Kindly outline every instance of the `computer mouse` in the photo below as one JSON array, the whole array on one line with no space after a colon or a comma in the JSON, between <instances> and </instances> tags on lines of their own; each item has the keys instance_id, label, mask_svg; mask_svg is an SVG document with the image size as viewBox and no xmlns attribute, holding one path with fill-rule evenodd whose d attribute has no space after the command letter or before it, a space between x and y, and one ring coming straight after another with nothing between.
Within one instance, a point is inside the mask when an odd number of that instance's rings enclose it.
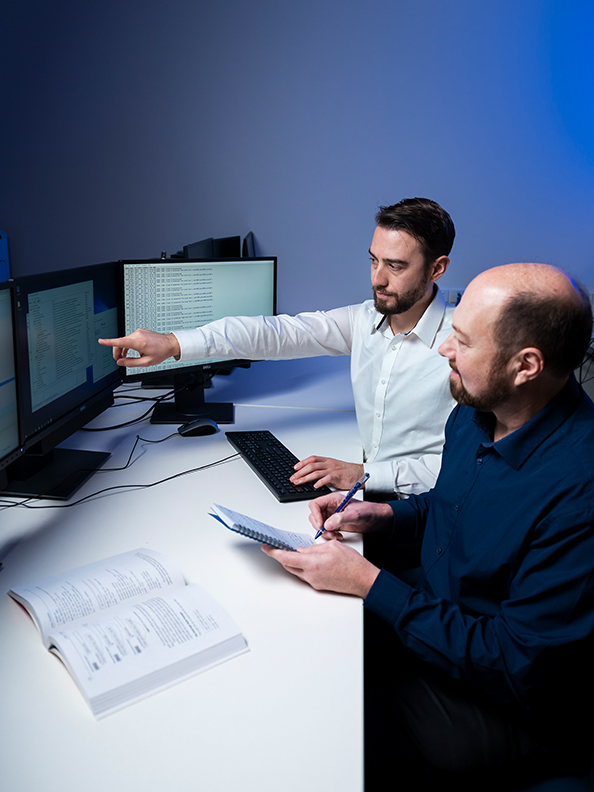
<instances>
[{"instance_id":1,"label":"computer mouse","mask_svg":"<svg viewBox=\"0 0 594 792\"><path fill-rule=\"evenodd\" d=\"M212 420L205 418L199 418L188 422L178 427L178 433L182 436L188 437L210 435L219 431L218 425Z\"/></svg>"}]
</instances>

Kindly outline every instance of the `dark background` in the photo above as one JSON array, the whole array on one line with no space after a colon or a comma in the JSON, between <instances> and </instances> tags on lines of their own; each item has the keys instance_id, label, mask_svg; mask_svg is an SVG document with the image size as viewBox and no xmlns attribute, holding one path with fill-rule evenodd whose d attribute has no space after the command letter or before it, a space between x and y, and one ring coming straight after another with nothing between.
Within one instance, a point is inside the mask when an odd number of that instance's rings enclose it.
<instances>
[{"instance_id":1,"label":"dark background","mask_svg":"<svg viewBox=\"0 0 594 792\"><path fill-rule=\"evenodd\" d=\"M289 312L342 305L369 297L368 251L378 205L414 195L433 197L452 213L458 232L450 269L441 286L461 288L482 268L518 260L546 261L568 268L594 292L592 221L594 214L594 72L590 45L594 37L594 5L588 0L498 0L494 4L467 0L85 0L11 0L3 6L0 54L0 229L8 235L13 275L172 252L203 237L255 233L258 254L279 257L279 310Z\"/></svg>"}]
</instances>

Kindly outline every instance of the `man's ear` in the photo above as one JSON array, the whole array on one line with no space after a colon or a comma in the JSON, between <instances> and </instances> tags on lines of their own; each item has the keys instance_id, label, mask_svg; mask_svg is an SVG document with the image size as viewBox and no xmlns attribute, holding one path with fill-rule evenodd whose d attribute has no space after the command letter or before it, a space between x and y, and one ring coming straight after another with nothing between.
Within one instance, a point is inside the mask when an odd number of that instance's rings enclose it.
<instances>
[{"instance_id":1,"label":"man's ear","mask_svg":"<svg viewBox=\"0 0 594 792\"><path fill-rule=\"evenodd\" d=\"M450 261L449 257L445 256L441 256L433 262L431 269L431 276L430 280L434 282L440 279L446 271L449 265Z\"/></svg>"},{"instance_id":2,"label":"man's ear","mask_svg":"<svg viewBox=\"0 0 594 792\"><path fill-rule=\"evenodd\" d=\"M514 384L517 386L536 379L543 371L545 364L544 356L538 348L531 347L520 350L513 358L513 366L515 370L515 379Z\"/></svg>"}]
</instances>

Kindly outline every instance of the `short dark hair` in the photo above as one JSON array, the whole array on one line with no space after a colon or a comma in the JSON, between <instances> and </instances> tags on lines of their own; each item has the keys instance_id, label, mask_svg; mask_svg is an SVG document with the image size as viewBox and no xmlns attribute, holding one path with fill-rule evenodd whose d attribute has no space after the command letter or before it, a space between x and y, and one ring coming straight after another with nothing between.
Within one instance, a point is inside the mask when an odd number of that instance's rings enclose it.
<instances>
[{"instance_id":1,"label":"short dark hair","mask_svg":"<svg viewBox=\"0 0 594 792\"><path fill-rule=\"evenodd\" d=\"M592 309L588 293L581 284L572 281L575 287L575 299L566 299L524 291L514 295L504 304L494 326L494 335L502 361L507 361L517 352L526 347L535 347L543 353L546 368L555 375L566 377L582 364L591 340L593 323Z\"/></svg>"},{"instance_id":2,"label":"short dark hair","mask_svg":"<svg viewBox=\"0 0 594 792\"><path fill-rule=\"evenodd\" d=\"M426 263L429 264L442 256L448 256L452 248L455 236L455 230L453 222L449 214L436 202L425 198L408 198L401 201L391 206L381 206L375 218L377 225L387 230L398 230L405 231L412 236L421 244Z\"/></svg>"}]
</instances>

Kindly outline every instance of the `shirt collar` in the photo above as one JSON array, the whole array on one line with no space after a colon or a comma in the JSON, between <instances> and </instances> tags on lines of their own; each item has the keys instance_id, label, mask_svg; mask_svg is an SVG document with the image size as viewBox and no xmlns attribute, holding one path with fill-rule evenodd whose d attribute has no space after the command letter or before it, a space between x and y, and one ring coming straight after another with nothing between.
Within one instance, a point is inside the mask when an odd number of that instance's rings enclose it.
<instances>
[{"instance_id":1,"label":"shirt collar","mask_svg":"<svg viewBox=\"0 0 594 792\"><path fill-rule=\"evenodd\" d=\"M434 296L431 302L415 326L407 335L416 335L428 348L432 348L438 332L441 329L444 315L447 305L439 289L434 284ZM388 326L388 316L376 312L376 318L372 326L372 333L386 330Z\"/></svg>"},{"instance_id":2,"label":"shirt collar","mask_svg":"<svg viewBox=\"0 0 594 792\"><path fill-rule=\"evenodd\" d=\"M496 443L492 441L495 418L492 412L486 413L475 410L473 419L478 428L487 436L488 440L481 444L486 447L494 447L500 455L515 469L519 469L530 455L573 414L581 397L581 389L572 373L568 381L557 395L540 411L529 421L521 427Z\"/></svg>"}]
</instances>

